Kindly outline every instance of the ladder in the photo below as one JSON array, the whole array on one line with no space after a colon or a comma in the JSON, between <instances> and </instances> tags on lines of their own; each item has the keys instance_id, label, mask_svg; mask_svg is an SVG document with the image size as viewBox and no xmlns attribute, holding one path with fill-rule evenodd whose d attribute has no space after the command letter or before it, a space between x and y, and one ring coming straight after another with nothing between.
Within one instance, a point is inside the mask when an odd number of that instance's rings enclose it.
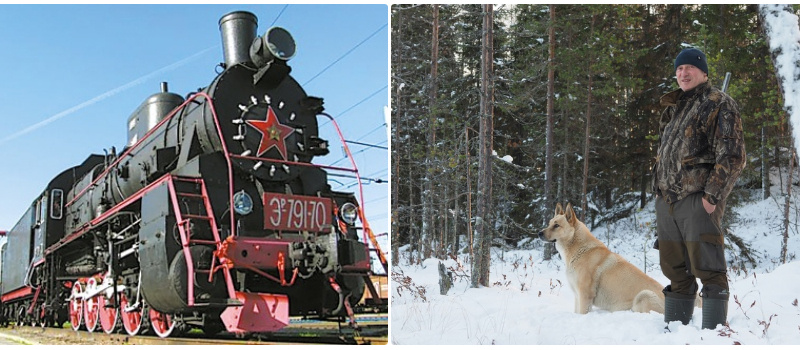
<instances>
[{"instance_id":1,"label":"ladder","mask_svg":"<svg viewBox=\"0 0 800 350\"><path fill-rule=\"evenodd\" d=\"M231 302L236 298L230 271L227 265L220 262L215 253L212 258L211 269L196 270L190 250L191 246L202 245L210 246L216 252L222 245L214 214L209 199L208 193L203 179L170 175L168 182L169 194L180 235L182 247L187 266L188 306L207 306L213 303L196 303L194 295L194 282L196 274L207 274L209 283L213 280L214 266L219 264L223 271L229 299L219 304L224 306L239 305ZM198 230L193 227L196 225L209 228L205 231ZM206 232L205 237L197 237L199 232Z\"/></svg>"}]
</instances>

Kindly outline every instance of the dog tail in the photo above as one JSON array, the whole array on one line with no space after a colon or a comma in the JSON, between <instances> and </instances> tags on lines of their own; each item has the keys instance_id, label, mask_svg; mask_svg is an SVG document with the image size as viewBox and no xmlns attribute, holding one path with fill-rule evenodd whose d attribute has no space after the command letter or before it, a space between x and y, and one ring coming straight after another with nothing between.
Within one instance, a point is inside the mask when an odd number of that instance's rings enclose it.
<instances>
[{"instance_id":1,"label":"dog tail","mask_svg":"<svg viewBox=\"0 0 800 350\"><path fill-rule=\"evenodd\" d=\"M663 314L665 306L663 296L659 298L659 294L651 290L646 289L639 292L635 297L633 301L632 310L635 312L649 313L650 311L654 311Z\"/></svg>"}]
</instances>

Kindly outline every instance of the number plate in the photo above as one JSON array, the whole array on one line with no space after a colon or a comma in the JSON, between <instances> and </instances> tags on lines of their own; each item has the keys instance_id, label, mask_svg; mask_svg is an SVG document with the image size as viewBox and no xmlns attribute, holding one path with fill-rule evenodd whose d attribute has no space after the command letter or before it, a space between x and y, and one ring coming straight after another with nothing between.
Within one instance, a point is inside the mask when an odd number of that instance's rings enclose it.
<instances>
[{"instance_id":1,"label":"number plate","mask_svg":"<svg viewBox=\"0 0 800 350\"><path fill-rule=\"evenodd\" d=\"M332 202L330 198L294 195L289 195L266 192L263 196L265 219L264 228L272 230L299 231L326 232L330 232L332 221Z\"/></svg>"}]
</instances>

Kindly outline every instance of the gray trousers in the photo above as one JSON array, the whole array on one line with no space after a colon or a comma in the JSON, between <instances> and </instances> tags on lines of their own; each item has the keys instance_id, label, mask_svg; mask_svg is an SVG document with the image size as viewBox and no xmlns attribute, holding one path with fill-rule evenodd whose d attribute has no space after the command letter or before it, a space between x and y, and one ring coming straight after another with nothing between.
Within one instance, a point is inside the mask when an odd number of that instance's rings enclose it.
<instances>
[{"instance_id":1,"label":"gray trousers","mask_svg":"<svg viewBox=\"0 0 800 350\"><path fill-rule=\"evenodd\" d=\"M725 201L720 201L714 211L710 216L703 207L702 200L703 192L698 192L690 195L679 201L669 204L662 197L656 198L656 209L657 227L660 261L662 272L670 280L673 292L684 294L697 294L697 285L696 278L700 278L704 286L715 285L723 290L728 290L727 270L724 252L724 238L721 226L721 219L725 209Z\"/></svg>"}]
</instances>

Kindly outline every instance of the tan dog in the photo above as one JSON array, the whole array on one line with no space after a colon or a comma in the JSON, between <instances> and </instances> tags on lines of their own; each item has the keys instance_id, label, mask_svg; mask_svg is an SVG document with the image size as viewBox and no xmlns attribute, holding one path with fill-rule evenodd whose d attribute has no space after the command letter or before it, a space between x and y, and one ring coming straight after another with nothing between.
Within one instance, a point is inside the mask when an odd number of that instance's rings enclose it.
<instances>
[{"instance_id":1,"label":"tan dog","mask_svg":"<svg viewBox=\"0 0 800 350\"><path fill-rule=\"evenodd\" d=\"M540 238L549 242L555 242L557 250L565 261L567 280L575 295L575 312L584 314L590 311L592 305L609 311L632 310L638 312L646 312L655 311L663 314L665 303L662 285L617 254L609 250L601 241L594 237L584 223L578 220L570 204L564 210L559 203L555 211L555 215L550 221L548 226L539 233Z\"/></svg>"}]
</instances>

